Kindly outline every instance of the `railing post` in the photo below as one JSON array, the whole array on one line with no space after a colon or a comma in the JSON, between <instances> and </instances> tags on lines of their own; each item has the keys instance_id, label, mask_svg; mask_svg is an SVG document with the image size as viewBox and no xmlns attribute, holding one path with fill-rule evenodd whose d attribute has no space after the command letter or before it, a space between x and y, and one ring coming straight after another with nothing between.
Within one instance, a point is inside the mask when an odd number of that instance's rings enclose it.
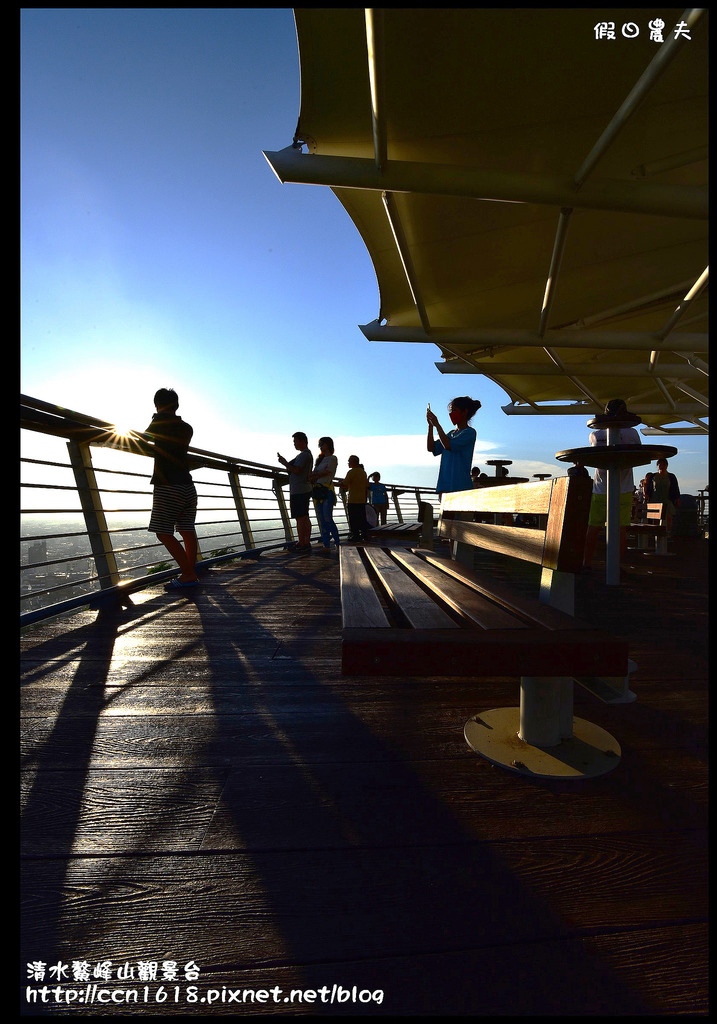
<instances>
[{"instance_id":1,"label":"railing post","mask_svg":"<svg viewBox=\"0 0 717 1024\"><path fill-rule=\"evenodd\" d=\"M392 497L397 514L399 523L403 523L404 521L402 513L398 499L398 494L395 487L392 487L391 490Z\"/></svg>"},{"instance_id":2,"label":"railing post","mask_svg":"<svg viewBox=\"0 0 717 1024\"><path fill-rule=\"evenodd\" d=\"M272 480L272 490L276 497L287 543L291 543L295 540L290 518L288 514L285 499L279 479L275 477Z\"/></svg>"},{"instance_id":3,"label":"railing post","mask_svg":"<svg viewBox=\"0 0 717 1024\"><path fill-rule=\"evenodd\" d=\"M244 543L246 550L251 550L254 546L253 534L242 491L239 475L235 468L231 468L228 474L230 484Z\"/></svg>"},{"instance_id":4,"label":"railing post","mask_svg":"<svg viewBox=\"0 0 717 1024\"><path fill-rule=\"evenodd\" d=\"M101 589L107 589L119 582L119 575L100 495L93 467L89 445L68 440L67 445L72 468Z\"/></svg>"}]
</instances>

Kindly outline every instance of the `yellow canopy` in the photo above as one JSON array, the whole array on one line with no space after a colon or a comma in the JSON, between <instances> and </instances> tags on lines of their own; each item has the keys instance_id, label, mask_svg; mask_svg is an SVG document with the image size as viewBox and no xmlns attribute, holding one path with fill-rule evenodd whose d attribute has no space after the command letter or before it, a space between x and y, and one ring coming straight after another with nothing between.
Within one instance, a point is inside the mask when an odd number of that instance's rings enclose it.
<instances>
[{"instance_id":1,"label":"yellow canopy","mask_svg":"<svg viewBox=\"0 0 717 1024\"><path fill-rule=\"evenodd\" d=\"M506 413L596 413L618 396L651 427L689 422L695 432L707 431L707 142L708 134L707 13L700 10L654 9L295 9L301 69L301 110L293 146L266 156L280 180L331 186L359 230L375 266L381 296L378 318L361 328L370 340L438 345L442 373L485 373L509 395Z\"/></svg>"}]
</instances>

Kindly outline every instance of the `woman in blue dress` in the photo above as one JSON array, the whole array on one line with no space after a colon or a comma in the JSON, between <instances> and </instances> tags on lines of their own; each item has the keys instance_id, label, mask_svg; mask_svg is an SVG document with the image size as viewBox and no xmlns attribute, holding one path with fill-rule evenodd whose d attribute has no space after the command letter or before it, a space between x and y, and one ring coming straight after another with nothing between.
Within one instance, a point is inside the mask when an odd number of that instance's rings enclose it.
<instances>
[{"instance_id":1,"label":"woman in blue dress","mask_svg":"<svg viewBox=\"0 0 717 1024\"><path fill-rule=\"evenodd\" d=\"M428 407L426 415L428 424L427 449L435 456L442 456L436 490L441 494L448 492L472 489L471 470L476 434L475 429L469 426L469 422L481 406L481 402L466 396L454 398L448 406L450 419L454 428L447 433L442 428L435 414ZM434 435L434 431L439 435L437 439Z\"/></svg>"}]
</instances>

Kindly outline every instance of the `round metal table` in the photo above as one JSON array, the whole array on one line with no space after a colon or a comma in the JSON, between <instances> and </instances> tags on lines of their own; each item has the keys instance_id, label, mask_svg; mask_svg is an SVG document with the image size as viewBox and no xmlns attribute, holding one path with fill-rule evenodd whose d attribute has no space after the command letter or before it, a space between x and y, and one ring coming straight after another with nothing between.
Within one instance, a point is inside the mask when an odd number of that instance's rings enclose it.
<instances>
[{"instance_id":1,"label":"round metal table","mask_svg":"<svg viewBox=\"0 0 717 1024\"><path fill-rule=\"evenodd\" d=\"M487 460L486 465L495 467L495 478L505 478L508 474L503 472L503 467L512 465L512 460L498 459L493 460Z\"/></svg>"},{"instance_id":2,"label":"round metal table","mask_svg":"<svg viewBox=\"0 0 717 1024\"><path fill-rule=\"evenodd\" d=\"M556 453L555 458L561 462L568 462L593 468L607 469L607 515L606 556L606 584L611 585L618 585L620 581L620 474L623 469L649 464L661 458L671 458L677 454L677 449L671 446L661 445L625 445L608 443L604 445L575 448ZM623 423L612 424L619 428Z\"/></svg>"}]
</instances>

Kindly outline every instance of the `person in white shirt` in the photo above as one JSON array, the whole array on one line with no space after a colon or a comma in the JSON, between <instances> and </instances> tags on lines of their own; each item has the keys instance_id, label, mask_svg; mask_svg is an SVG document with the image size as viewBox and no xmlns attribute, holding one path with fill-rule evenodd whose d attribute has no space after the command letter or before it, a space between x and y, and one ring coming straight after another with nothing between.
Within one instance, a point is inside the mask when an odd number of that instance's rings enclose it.
<instances>
[{"instance_id":1,"label":"person in white shirt","mask_svg":"<svg viewBox=\"0 0 717 1024\"><path fill-rule=\"evenodd\" d=\"M333 519L333 508L336 502L336 497L333 481L337 470L338 460L334 452L334 444L331 437L325 436L318 440L319 454L316 459L313 471L309 475L309 480L313 485L313 495L323 547L326 551L330 551L330 543L332 538L338 548L340 544L340 535L337 527Z\"/></svg>"}]
</instances>

